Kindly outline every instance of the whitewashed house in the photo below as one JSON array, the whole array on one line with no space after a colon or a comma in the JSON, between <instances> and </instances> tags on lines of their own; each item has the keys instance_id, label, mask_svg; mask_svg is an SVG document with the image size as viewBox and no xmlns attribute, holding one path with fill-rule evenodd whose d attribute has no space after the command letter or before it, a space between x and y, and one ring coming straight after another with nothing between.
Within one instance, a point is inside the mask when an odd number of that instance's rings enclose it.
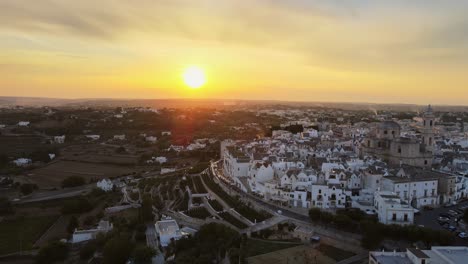
<instances>
[{"instance_id":1,"label":"whitewashed house","mask_svg":"<svg viewBox=\"0 0 468 264\"><path fill-rule=\"evenodd\" d=\"M28 166L32 164L32 160L27 158L20 158L13 161L13 162L16 166L20 167L24 167Z\"/></svg>"},{"instance_id":2,"label":"whitewashed house","mask_svg":"<svg viewBox=\"0 0 468 264\"><path fill-rule=\"evenodd\" d=\"M98 188L106 192L114 190L113 189L114 185L110 179L102 179L96 183L97 188Z\"/></svg>"},{"instance_id":3,"label":"whitewashed house","mask_svg":"<svg viewBox=\"0 0 468 264\"><path fill-rule=\"evenodd\" d=\"M127 137L123 134L121 135L114 135L113 139L116 140L125 140L126 138Z\"/></svg>"},{"instance_id":4,"label":"whitewashed house","mask_svg":"<svg viewBox=\"0 0 468 264\"><path fill-rule=\"evenodd\" d=\"M166 219L168 220L163 220L156 222L155 226L156 232L159 237L160 241L160 245L163 247L167 247L170 243L172 239L177 240L179 240L183 236L178 225L176 221L172 219Z\"/></svg>"},{"instance_id":5,"label":"whitewashed house","mask_svg":"<svg viewBox=\"0 0 468 264\"><path fill-rule=\"evenodd\" d=\"M400 198L399 196L392 192L384 191L376 192L374 198L374 206L377 212L379 221L384 224L388 224L407 225L413 224L414 218L414 208Z\"/></svg>"},{"instance_id":6,"label":"whitewashed house","mask_svg":"<svg viewBox=\"0 0 468 264\"><path fill-rule=\"evenodd\" d=\"M146 138L145 136L145 141L151 143L156 143L157 141L157 137L153 136L147 136Z\"/></svg>"},{"instance_id":7,"label":"whitewashed house","mask_svg":"<svg viewBox=\"0 0 468 264\"><path fill-rule=\"evenodd\" d=\"M95 239L98 233L106 233L112 230L113 228L113 224L108 221L101 220L96 228L92 229L84 230L79 230L75 229L71 241L71 243L78 243Z\"/></svg>"},{"instance_id":8,"label":"whitewashed house","mask_svg":"<svg viewBox=\"0 0 468 264\"><path fill-rule=\"evenodd\" d=\"M60 136L54 136L54 143L59 144L64 144L66 136L64 135Z\"/></svg>"},{"instance_id":9,"label":"whitewashed house","mask_svg":"<svg viewBox=\"0 0 468 264\"><path fill-rule=\"evenodd\" d=\"M91 140L99 140L100 139L100 135L86 135L86 139L87 138Z\"/></svg>"},{"instance_id":10,"label":"whitewashed house","mask_svg":"<svg viewBox=\"0 0 468 264\"><path fill-rule=\"evenodd\" d=\"M162 156L154 158L155 161L161 164L166 163L168 161L166 157Z\"/></svg>"},{"instance_id":11,"label":"whitewashed house","mask_svg":"<svg viewBox=\"0 0 468 264\"><path fill-rule=\"evenodd\" d=\"M28 121L20 121L19 123L18 121L18 126L25 127L29 126L30 124L30 122Z\"/></svg>"}]
</instances>

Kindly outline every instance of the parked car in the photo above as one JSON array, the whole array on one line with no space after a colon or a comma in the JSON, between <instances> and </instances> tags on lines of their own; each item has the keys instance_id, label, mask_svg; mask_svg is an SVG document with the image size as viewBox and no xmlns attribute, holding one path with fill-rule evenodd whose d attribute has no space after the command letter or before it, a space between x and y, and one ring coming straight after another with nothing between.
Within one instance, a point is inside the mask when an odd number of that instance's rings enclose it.
<instances>
[{"instance_id":1,"label":"parked car","mask_svg":"<svg viewBox=\"0 0 468 264\"><path fill-rule=\"evenodd\" d=\"M439 222L446 222L450 221L450 218L442 216L439 216L438 219Z\"/></svg>"},{"instance_id":2,"label":"parked car","mask_svg":"<svg viewBox=\"0 0 468 264\"><path fill-rule=\"evenodd\" d=\"M312 236L310 239L311 242L320 242L320 236Z\"/></svg>"},{"instance_id":3,"label":"parked car","mask_svg":"<svg viewBox=\"0 0 468 264\"><path fill-rule=\"evenodd\" d=\"M451 217L452 216L446 213L440 213L439 216L441 217L445 217L450 219Z\"/></svg>"},{"instance_id":4,"label":"parked car","mask_svg":"<svg viewBox=\"0 0 468 264\"><path fill-rule=\"evenodd\" d=\"M449 226L448 229L449 230L452 232L456 231L456 227L454 226Z\"/></svg>"},{"instance_id":5,"label":"parked car","mask_svg":"<svg viewBox=\"0 0 468 264\"><path fill-rule=\"evenodd\" d=\"M458 215L458 213L453 210L449 210L448 213L449 215L454 216L454 217Z\"/></svg>"},{"instance_id":6,"label":"parked car","mask_svg":"<svg viewBox=\"0 0 468 264\"><path fill-rule=\"evenodd\" d=\"M459 237L463 239L464 239L468 238L468 234L464 232L462 232L458 234L458 238Z\"/></svg>"}]
</instances>

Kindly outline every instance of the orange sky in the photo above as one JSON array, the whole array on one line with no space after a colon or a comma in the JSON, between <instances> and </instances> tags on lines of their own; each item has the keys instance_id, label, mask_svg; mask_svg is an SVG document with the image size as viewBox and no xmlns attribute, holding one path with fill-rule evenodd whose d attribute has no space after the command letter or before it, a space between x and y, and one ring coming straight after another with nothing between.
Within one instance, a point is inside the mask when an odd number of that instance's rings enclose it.
<instances>
[{"instance_id":1,"label":"orange sky","mask_svg":"<svg viewBox=\"0 0 468 264\"><path fill-rule=\"evenodd\" d=\"M73 98L214 98L380 102L450 104L468 104L468 18L465 14L468 4L461 1L389 1L385 4L374 1L297 1L259 0L242 1L204 0L146 0L126 1L122 0L78 1L56 0L29 1L23 0L2 0L0 4L0 96L27 96ZM208 82L201 89L190 90L181 82L182 69L195 64L205 70Z\"/></svg>"}]
</instances>

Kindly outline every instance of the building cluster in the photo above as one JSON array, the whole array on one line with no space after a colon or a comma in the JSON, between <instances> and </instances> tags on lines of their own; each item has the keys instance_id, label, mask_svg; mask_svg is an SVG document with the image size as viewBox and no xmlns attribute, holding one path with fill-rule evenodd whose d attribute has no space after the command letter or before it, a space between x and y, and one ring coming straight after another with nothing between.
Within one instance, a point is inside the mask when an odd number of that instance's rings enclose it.
<instances>
[{"instance_id":1,"label":"building cluster","mask_svg":"<svg viewBox=\"0 0 468 264\"><path fill-rule=\"evenodd\" d=\"M221 159L224 175L230 183L243 191L263 197L267 201L293 207L304 208L338 209L354 207L362 210L369 214L376 214L382 223L412 224L415 210L425 207L435 207L456 202L467 195L466 189L467 179L460 172L466 172L468 163L461 156L447 162L442 152L449 152L447 145L453 144L444 140L444 135L436 125L436 120L433 109L429 106L421 116L409 121L384 120L374 123L337 124L314 122L303 120L282 125L281 130L274 130L271 137L265 137L250 141L238 141L226 140L221 143ZM299 122L302 129L298 134L287 129L296 126Z\"/></svg>"}]
</instances>

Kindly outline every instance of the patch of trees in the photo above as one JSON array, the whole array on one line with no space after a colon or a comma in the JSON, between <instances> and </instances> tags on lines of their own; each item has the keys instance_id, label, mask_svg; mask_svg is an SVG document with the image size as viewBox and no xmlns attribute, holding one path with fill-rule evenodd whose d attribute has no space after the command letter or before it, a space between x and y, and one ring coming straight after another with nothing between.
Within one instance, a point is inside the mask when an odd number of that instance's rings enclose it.
<instances>
[{"instance_id":1,"label":"patch of trees","mask_svg":"<svg viewBox=\"0 0 468 264\"><path fill-rule=\"evenodd\" d=\"M36 184L32 184L26 183L25 184L21 184L20 188L20 192L24 195L27 195L32 193L33 191L38 189L38 186Z\"/></svg>"},{"instance_id":2,"label":"patch of trees","mask_svg":"<svg viewBox=\"0 0 468 264\"><path fill-rule=\"evenodd\" d=\"M62 188L67 188L81 186L86 184L86 180L83 177L79 176L69 176L63 180L61 184Z\"/></svg>"},{"instance_id":3,"label":"patch of trees","mask_svg":"<svg viewBox=\"0 0 468 264\"><path fill-rule=\"evenodd\" d=\"M11 203L8 199L9 198L4 197L0 197L0 215L14 214L14 210L13 207Z\"/></svg>"},{"instance_id":4,"label":"patch of trees","mask_svg":"<svg viewBox=\"0 0 468 264\"><path fill-rule=\"evenodd\" d=\"M236 227L240 229L243 229L248 227L248 225L243 222L239 220L235 217L229 213L227 212L221 212L223 213L219 213L219 216L229 223Z\"/></svg>"},{"instance_id":5,"label":"patch of trees","mask_svg":"<svg viewBox=\"0 0 468 264\"><path fill-rule=\"evenodd\" d=\"M79 214L87 212L93 209L93 206L88 199L84 198L79 198L77 199L69 200L65 202L61 210L62 214Z\"/></svg>"},{"instance_id":6,"label":"patch of trees","mask_svg":"<svg viewBox=\"0 0 468 264\"><path fill-rule=\"evenodd\" d=\"M209 199L208 201L212 208L216 211L222 211L224 209L222 205L219 202L219 201L213 199Z\"/></svg>"},{"instance_id":7,"label":"patch of trees","mask_svg":"<svg viewBox=\"0 0 468 264\"><path fill-rule=\"evenodd\" d=\"M201 219L206 219L206 218L211 216L211 215L207 210L205 207L199 207L197 208L193 208L188 211L187 212L186 214L191 217Z\"/></svg>"},{"instance_id":8,"label":"patch of trees","mask_svg":"<svg viewBox=\"0 0 468 264\"><path fill-rule=\"evenodd\" d=\"M68 245L64 243L56 241L53 242L40 249L37 256L36 257L36 263L38 264L42 264L59 263L57 262L63 263L66 258L67 258L69 250Z\"/></svg>"},{"instance_id":9,"label":"patch of trees","mask_svg":"<svg viewBox=\"0 0 468 264\"><path fill-rule=\"evenodd\" d=\"M271 217L269 213L265 211L258 211L250 206L245 204L237 197L233 197L228 194L206 174L202 175L204 181L210 189L214 192L230 206L232 207L239 213L253 222L257 221L258 222L263 221Z\"/></svg>"},{"instance_id":10,"label":"patch of trees","mask_svg":"<svg viewBox=\"0 0 468 264\"><path fill-rule=\"evenodd\" d=\"M362 246L368 249L376 249L384 239L389 239L397 241L404 240L411 242L423 241L428 246L436 244L439 245L448 245L453 241L454 237L450 232L429 229L412 225L405 226L395 225L385 225L379 222L374 218L370 218L362 212L355 210L339 210L336 215L323 211L318 208L312 208L309 212L309 216L312 222L319 223L349 232L359 233L363 235L361 242Z\"/></svg>"},{"instance_id":11,"label":"patch of trees","mask_svg":"<svg viewBox=\"0 0 468 264\"><path fill-rule=\"evenodd\" d=\"M172 241L167 250L167 255L170 256L174 254L176 255L175 263L192 263L196 264L213 263L221 263L222 260L231 249L235 249L240 247L241 237L239 233L232 229L224 225L214 223L210 223L202 226L195 236L181 239L177 241Z\"/></svg>"},{"instance_id":12,"label":"patch of trees","mask_svg":"<svg viewBox=\"0 0 468 264\"><path fill-rule=\"evenodd\" d=\"M142 199L142 205L140 209L140 213L143 221L150 221L154 220L153 214L152 211L153 211L152 208L153 202L150 196L151 195L145 194Z\"/></svg>"}]
</instances>

